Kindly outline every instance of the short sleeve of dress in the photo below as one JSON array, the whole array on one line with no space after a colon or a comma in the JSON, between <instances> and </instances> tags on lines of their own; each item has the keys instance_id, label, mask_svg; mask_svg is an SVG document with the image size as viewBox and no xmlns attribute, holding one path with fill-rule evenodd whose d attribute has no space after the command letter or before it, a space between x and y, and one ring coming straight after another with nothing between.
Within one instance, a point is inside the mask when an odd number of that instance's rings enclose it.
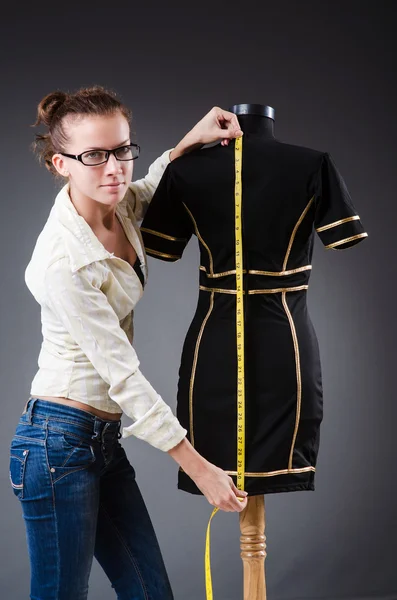
<instances>
[{"instance_id":1,"label":"short sleeve of dress","mask_svg":"<svg viewBox=\"0 0 397 600\"><path fill-rule=\"evenodd\" d=\"M359 216L353 204L345 183L329 153L325 153L322 158L321 166L316 185L316 208L314 226L322 242L327 249L345 249L358 243L368 236L364 229Z\"/></svg>"},{"instance_id":2,"label":"short sleeve of dress","mask_svg":"<svg viewBox=\"0 0 397 600\"><path fill-rule=\"evenodd\" d=\"M185 208L180 200L175 186L173 182L172 165L169 163L156 190L141 226L141 231L146 253L152 257L171 262L180 259L187 244L193 232L192 225Z\"/></svg>"}]
</instances>

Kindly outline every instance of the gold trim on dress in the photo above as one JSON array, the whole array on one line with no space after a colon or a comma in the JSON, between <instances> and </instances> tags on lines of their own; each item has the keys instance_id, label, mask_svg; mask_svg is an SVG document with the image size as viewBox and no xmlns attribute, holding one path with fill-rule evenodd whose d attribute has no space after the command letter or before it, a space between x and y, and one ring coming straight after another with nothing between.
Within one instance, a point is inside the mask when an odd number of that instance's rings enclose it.
<instances>
[{"instance_id":1,"label":"gold trim on dress","mask_svg":"<svg viewBox=\"0 0 397 600\"><path fill-rule=\"evenodd\" d=\"M296 291L307 290L309 286L307 285L303 285L299 286L283 288L264 289L252 290L248 290L248 294L270 294L284 292L292 292ZM200 285L199 289L203 291L222 293L236 295L237 291L232 289L232 290L227 289L215 288L211 288L204 286Z\"/></svg>"},{"instance_id":2,"label":"gold trim on dress","mask_svg":"<svg viewBox=\"0 0 397 600\"><path fill-rule=\"evenodd\" d=\"M232 294L236 295L237 293L237 291L236 290L232 290L217 288L210 288L200 285L199 288L200 290L204 291L221 293Z\"/></svg>"},{"instance_id":3,"label":"gold trim on dress","mask_svg":"<svg viewBox=\"0 0 397 600\"><path fill-rule=\"evenodd\" d=\"M200 234L198 229L197 224L193 216L193 215L186 205L186 204L182 202L182 203L187 211L193 223L195 230L196 235L199 240L200 240L202 244L206 249L208 253L209 257L210 269L210 273L213 274L213 261L211 252L208 246L205 242Z\"/></svg>"},{"instance_id":4,"label":"gold trim on dress","mask_svg":"<svg viewBox=\"0 0 397 600\"><path fill-rule=\"evenodd\" d=\"M145 247L146 253L151 254L155 254L153 255L160 256L166 258L179 259L182 257L178 255L166 254L161 252Z\"/></svg>"},{"instance_id":5,"label":"gold trim on dress","mask_svg":"<svg viewBox=\"0 0 397 600\"><path fill-rule=\"evenodd\" d=\"M283 271L285 271L287 267L288 260L294 240L297 231L299 227L307 213L310 207L314 200L314 195L313 195L306 207L302 213L298 221L295 226L291 236L285 257L283 265Z\"/></svg>"},{"instance_id":6,"label":"gold trim on dress","mask_svg":"<svg viewBox=\"0 0 397 600\"><path fill-rule=\"evenodd\" d=\"M204 266L200 266L200 270L204 271L209 278L217 278L229 275L235 275L236 273L236 269L217 273L207 273L207 271L205 267ZM247 272L244 268L243 272L244 274Z\"/></svg>"},{"instance_id":7,"label":"gold trim on dress","mask_svg":"<svg viewBox=\"0 0 397 600\"><path fill-rule=\"evenodd\" d=\"M199 348L204 329L211 313L213 308L214 300L214 293L211 293L210 306L206 315L203 321L197 338L196 343L192 368L189 390L189 416L190 438L190 442L194 447L193 413L193 392L196 369L197 365Z\"/></svg>"},{"instance_id":8,"label":"gold trim on dress","mask_svg":"<svg viewBox=\"0 0 397 600\"><path fill-rule=\"evenodd\" d=\"M309 467L290 469L286 469L269 472L245 472L245 477L269 477L287 474L296 474L313 471L314 472L316 471L315 467L309 465ZM230 476L232 475L236 476L238 471L231 471L225 470L225 473Z\"/></svg>"},{"instance_id":9,"label":"gold trim on dress","mask_svg":"<svg viewBox=\"0 0 397 600\"><path fill-rule=\"evenodd\" d=\"M346 238L325 246L326 249L332 249L338 246L351 241L362 238L368 237L368 233L365 232L357 235Z\"/></svg>"},{"instance_id":10,"label":"gold trim on dress","mask_svg":"<svg viewBox=\"0 0 397 600\"><path fill-rule=\"evenodd\" d=\"M248 294L262 294L275 293L284 292L282 293L289 292L307 290L309 286L307 285L300 285L302 286L297 286L285 288L276 288L268 290L263 290L259 289L251 290L248 291Z\"/></svg>"},{"instance_id":11,"label":"gold trim on dress","mask_svg":"<svg viewBox=\"0 0 397 600\"><path fill-rule=\"evenodd\" d=\"M312 269L312 265L306 265L295 269L277 272L270 271L252 270L248 271L249 274L269 276L286 276L305 271ZM235 275L237 270L232 270L216 273L207 273L205 266L200 266L199 269L206 273L207 277L212 278L217 278L229 275ZM243 273L246 274L247 272L244 268Z\"/></svg>"},{"instance_id":12,"label":"gold trim on dress","mask_svg":"<svg viewBox=\"0 0 397 600\"><path fill-rule=\"evenodd\" d=\"M316 229L316 232L321 232L340 225L351 221L358 220L361 218L357 215L349 217L348 217L320 227Z\"/></svg>"},{"instance_id":13,"label":"gold trim on dress","mask_svg":"<svg viewBox=\"0 0 397 600\"><path fill-rule=\"evenodd\" d=\"M267 271L253 270L249 270L249 274L263 275L270 276L286 276L301 272L307 271L312 269L312 265L307 265L294 269L277 272Z\"/></svg>"},{"instance_id":14,"label":"gold trim on dress","mask_svg":"<svg viewBox=\"0 0 397 600\"><path fill-rule=\"evenodd\" d=\"M151 229L143 227L141 227L140 230L156 236L172 241L182 242L186 242L188 240L185 238L180 238L161 233Z\"/></svg>"},{"instance_id":15,"label":"gold trim on dress","mask_svg":"<svg viewBox=\"0 0 397 600\"><path fill-rule=\"evenodd\" d=\"M294 322L286 301L286 296L284 292L282 295L282 302L289 321L293 340L295 356L297 385L297 401L296 416L295 427L291 447L288 466L288 469L292 469L293 455L300 419L301 408L302 388L301 378L300 359L299 346Z\"/></svg>"}]
</instances>

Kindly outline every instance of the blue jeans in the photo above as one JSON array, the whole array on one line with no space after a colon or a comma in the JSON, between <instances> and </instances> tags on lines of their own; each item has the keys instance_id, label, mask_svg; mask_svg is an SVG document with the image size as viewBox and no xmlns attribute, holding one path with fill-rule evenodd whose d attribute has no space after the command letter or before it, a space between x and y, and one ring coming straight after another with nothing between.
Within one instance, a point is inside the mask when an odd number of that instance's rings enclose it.
<instances>
[{"instance_id":1,"label":"blue jeans","mask_svg":"<svg viewBox=\"0 0 397 600\"><path fill-rule=\"evenodd\" d=\"M13 490L21 504L26 530L31 570L31 600L83 600L87 598L89 576L94 555L103 568L119 600L172 600L173 596L156 536L144 502L135 479L135 473L120 443L120 421L105 421L86 411L53 402L34 398L29 400L17 426L10 448L10 477Z\"/></svg>"}]
</instances>

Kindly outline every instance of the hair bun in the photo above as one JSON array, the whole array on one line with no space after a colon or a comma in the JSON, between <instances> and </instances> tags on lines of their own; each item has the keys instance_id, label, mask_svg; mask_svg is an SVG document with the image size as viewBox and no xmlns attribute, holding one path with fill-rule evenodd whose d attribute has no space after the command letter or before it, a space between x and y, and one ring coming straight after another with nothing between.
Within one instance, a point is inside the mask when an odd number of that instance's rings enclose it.
<instances>
[{"instance_id":1,"label":"hair bun","mask_svg":"<svg viewBox=\"0 0 397 600\"><path fill-rule=\"evenodd\" d=\"M39 104L37 110L37 119L35 125L36 126L42 123L50 128L52 122L55 114L68 98L68 94L62 91L56 91L52 92L44 97Z\"/></svg>"},{"instance_id":2,"label":"hair bun","mask_svg":"<svg viewBox=\"0 0 397 600\"><path fill-rule=\"evenodd\" d=\"M131 115L131 110L119 101L116 93L98 85L85 88L81 88L75 92L66 92L59 90L54 91L46 95L39 103L37 109L37 120L33 127L43 124L48 129L44 133L36 134L32 148L39 158L53 174L58 175L58 172L52 162L53 155L60 152L64 152L70 139L68 128L65 128L65 120L70 114L72 121L75 116L85 117L100 116L106 117L118 114L122 114L130 127Z\"/></svg>"}]
</instances>

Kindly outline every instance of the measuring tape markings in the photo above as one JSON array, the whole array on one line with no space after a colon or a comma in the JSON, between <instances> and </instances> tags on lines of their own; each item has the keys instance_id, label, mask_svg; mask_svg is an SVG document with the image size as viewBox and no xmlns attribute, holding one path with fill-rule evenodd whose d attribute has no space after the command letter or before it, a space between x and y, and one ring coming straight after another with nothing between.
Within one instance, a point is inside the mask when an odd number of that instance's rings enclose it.
<instances>
[{"instance_id":1,"label":"measuring tape markings","mask_svg":"<svg viewBox=\"0 0 397 600\"><path fill-rule=\"evenodd\" d=\"M244 350L244 302L243 279L243 251L242 228L242 137L235 139L235 188L234 193L235 215L235 251L236 273L236 338L237 360L237 486L238 490L244 490L245 458L245 373ZM207 600L213 600L212 580L210 562L210 528L212 519L219 509L215 508L211 514L207 528L205 555L205 572L206 594Z\"/></svg>"},{"instance_id":2,"label":"measuring tape markings","mask_svg":"<svg viewBox=\"0 0 397 600\"><path fill-rule=\"evenodd\" d=\"M236 281L236 327L237 349L237 407L238 411L237 422L237 487L240 491L244 489L245 457L245 375L244 352L244 308L243 275L243 251L242 226L242 138L237 138L235 144L235 229Z\"/></svg>"}]
</instances>

